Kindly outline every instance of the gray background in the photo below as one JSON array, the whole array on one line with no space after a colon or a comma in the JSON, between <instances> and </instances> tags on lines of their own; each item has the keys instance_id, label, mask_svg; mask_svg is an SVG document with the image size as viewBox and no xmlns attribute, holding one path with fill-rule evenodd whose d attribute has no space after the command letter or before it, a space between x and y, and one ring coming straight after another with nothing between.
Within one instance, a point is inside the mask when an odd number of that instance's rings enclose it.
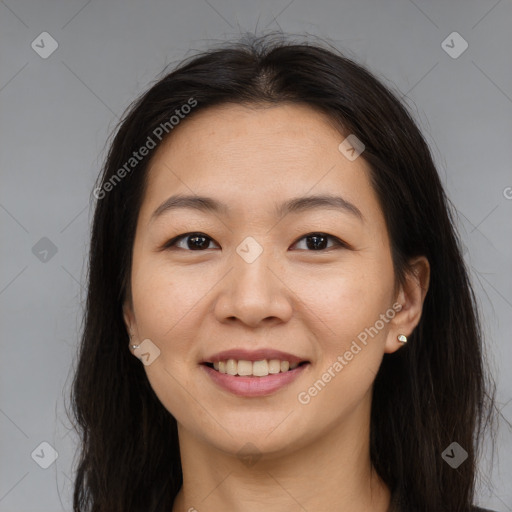
<instances>
[{"instance_id":1,"label":"gray background","mask_svg":"<svg viewBox=\"0 0 512 512\"><path fill-rule=\"evenodd\" d=\"M151 1L89 0L0 0L0 167L1 171L0 220L2 235L0 281L1 346L0 361L0 511L48 511L71 510L72 461L77 442L65 413L63 397L68 394L85 296L85 265L92 208L91 191L105 154L105 141L126 106L152 82L165 65L245 31L279 30L321 36L373 71L406 100L430 144L446 189L458 212L458 225L482 311L491 367L497 380L500 421L497 457L491 462L489 449L482 455L482 484L493 484L479 489L479 503L501 512L512 511L512 433L512 381L511 377L512 259L512 68L512 4L510 0L450 1L391 0L327 1L286 0L257 2L228 0ZM441 44L455 30L470 46L454 59ZM38 36L46 30L58 43L58 49L45 60L30 46L33 40L47 51L50 43ZM45 470L36 463L50 456L50 450L39 444L46 441L58 451L58 459ZM452 52L461 49L460 40L447 39Z\"/></svg>"}]
</instances>

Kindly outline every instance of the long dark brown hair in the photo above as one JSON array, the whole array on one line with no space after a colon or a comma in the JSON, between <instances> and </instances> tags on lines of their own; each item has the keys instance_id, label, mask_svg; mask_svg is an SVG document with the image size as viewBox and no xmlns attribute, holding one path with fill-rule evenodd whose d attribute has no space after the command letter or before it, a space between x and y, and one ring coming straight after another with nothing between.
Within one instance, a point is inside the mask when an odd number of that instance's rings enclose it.
<instances>
[{"instance_id":1,"label":"long dark brown hair","mask_svg":"<svg viewBox=\"0 0 512 512\"><path fill-rule=\"evenodd\" d=\"M306 104L326 114L344 135L354 134L366 145L362 156L371 167L371 181L379 199L389 233L396 280L402 283L410 257L425 255L431 266L430 284L420 321L405 347L393 354L385 354L373 388L370 447L373 466L407 511L467 512L473 502L477 462L482 437L492 417L494 388L485 368L477 306L455 228L454 213L444 191L426 141L399 97L364 68L325 43L293 42L280 35L249 37L195 54L160 79L127 109L113 138L95 193L96 203L91 236L87 298L83 329L71 394L74 422L81 439L73 497L74 511L128 512L170 510L182 480L176 420L162 405L149 384L142 365L128 350L129 339L122 315L123 301L130 296L130 270L136 223L146 184L148 162L160 144L158 127L166 126L165 135L172 137L171 117L186 104L197 102L181 123L207 107L226 103L274 105L286 102ZM443 460L441 454L454 440L468 452L468 459L455 470ZM134 151L147 144L149 135L157 143L151 154L127 168Z\"/></svg>"}]
</instances>

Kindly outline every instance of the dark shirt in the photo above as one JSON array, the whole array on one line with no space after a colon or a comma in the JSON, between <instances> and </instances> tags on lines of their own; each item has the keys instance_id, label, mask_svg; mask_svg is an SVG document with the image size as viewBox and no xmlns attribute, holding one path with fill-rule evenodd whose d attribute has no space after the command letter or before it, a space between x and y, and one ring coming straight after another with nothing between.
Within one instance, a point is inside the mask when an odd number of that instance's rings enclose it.
<instances>
[{"instance_id":1,"label":"dark shirt","mask_svg":"<svg viewBox=\"0 0 512 512\"><path fill-rule=\"evenodd\" d=\"M407 506L402 502L398 493L392 492L391 498L390 505L387 512L412 512L414 511L407 510ZM489 509L486 509L474 506L472 509L472 512L496 512Z\"/></svg>"}]
</instances>

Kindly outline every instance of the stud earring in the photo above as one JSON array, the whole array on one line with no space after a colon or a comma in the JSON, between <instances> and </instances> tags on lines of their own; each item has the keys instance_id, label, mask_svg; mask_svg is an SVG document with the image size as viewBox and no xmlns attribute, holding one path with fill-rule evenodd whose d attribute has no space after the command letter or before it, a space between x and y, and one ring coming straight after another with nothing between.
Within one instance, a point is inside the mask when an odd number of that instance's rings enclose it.
<instances>
[{"instance_id":1,"label":"stud earring","mask_svg":"<svg viewBox=\"0 0 512 512\"><path fill-rule=\"evenodd\" d=\"M407 342L407 337L403 334L401 334L397 336L398 341L402 343L402 344L406 344Z\"/></svg>"},{"instance_id":2,"label":"stud earring","mask_svg":"<svg viewBox=\"0 0 512 512\"><path fill-rule=\"evenodd\" d=\"M138 348L139 348L140 345L136 345L130 344L130 347L134 350ZM133 333L130 333L130 343L134 335Z\"/></svg>"}]
</instances>

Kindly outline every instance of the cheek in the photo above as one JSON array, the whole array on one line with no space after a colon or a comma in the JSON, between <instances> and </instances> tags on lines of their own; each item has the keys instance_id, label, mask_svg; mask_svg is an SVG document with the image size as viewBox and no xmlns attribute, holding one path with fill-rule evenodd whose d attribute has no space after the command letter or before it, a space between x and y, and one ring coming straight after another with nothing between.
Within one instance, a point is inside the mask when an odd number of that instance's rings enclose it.
<instances>
[{"instance_id":1,"label":"cheek","mask_svg":"<svg viewBox=\"0 0 512 512\"><path fill-rule=\"evenodd\" d=\"M392 270L382 265L376 266L370 265L362 260L355 262L319 275L313 276L309 275L307 279L296 279L297 295L305 305L305 310L313 318L318 317L318 328L323 334L322 338L328 342L328 352L341 349L361 332L375 324L391 305L393 278Z\"/></svg>"},{"instance_id":2,"label":"cheek","mask_svg":"<svg viewBox=\"0 0 512 512\"><path fill-rule=\"evenodd\" d=\"M315 333L318 358L316 367L308 382L297 397L298 402L308 411L302 420L307 423L312 418L326 426L342 421L367 397L381 363L384 352L384 345L390 322L394 315L389 300L391 296L389 285L390 280L381 276L380 282L375 279L376 273L354 271L342 277L330 280L321 290L310 287L307 291L308 300L306 311L310 311L311 332Z\"/></svg>"},{"instance_id":3,"label":"cheek","mask_svg":"<svg viewBox=\"0 0 512 512\"><path fill-rule=\"evenodd\" d=\"M174 270L160 262L153 262L148 258L135 268L132 285L133 301L139 335L141 339L149 338L161 351L152 364L144 367L150 385L165 408L176 417L176 413L188 409L190 397L185 390L190 389L193 384L190 380L190 364L195 364L194 339L197 334L198 320L194 313L194 307L200 307L199 296L200 292L199 283L190 280L181 272Z\"/></svg>"},{"instance_id":4,"label":"cheek","mask_svg":"<svg viewBox=\"0 0 512 512\"><path fill-rule=\"evenodd\" d=\"M183 330L193 311L194 307L200 307L201 301L205 296L210 288L201 273L196 272L192 273L182 269L173 268L164 262L152 260L147 258L134 268L132 283L133 299L137 322L140 334L148 337L152 336L157 340L168 340L174 332Z\"/></svg>"}]
</instances>

